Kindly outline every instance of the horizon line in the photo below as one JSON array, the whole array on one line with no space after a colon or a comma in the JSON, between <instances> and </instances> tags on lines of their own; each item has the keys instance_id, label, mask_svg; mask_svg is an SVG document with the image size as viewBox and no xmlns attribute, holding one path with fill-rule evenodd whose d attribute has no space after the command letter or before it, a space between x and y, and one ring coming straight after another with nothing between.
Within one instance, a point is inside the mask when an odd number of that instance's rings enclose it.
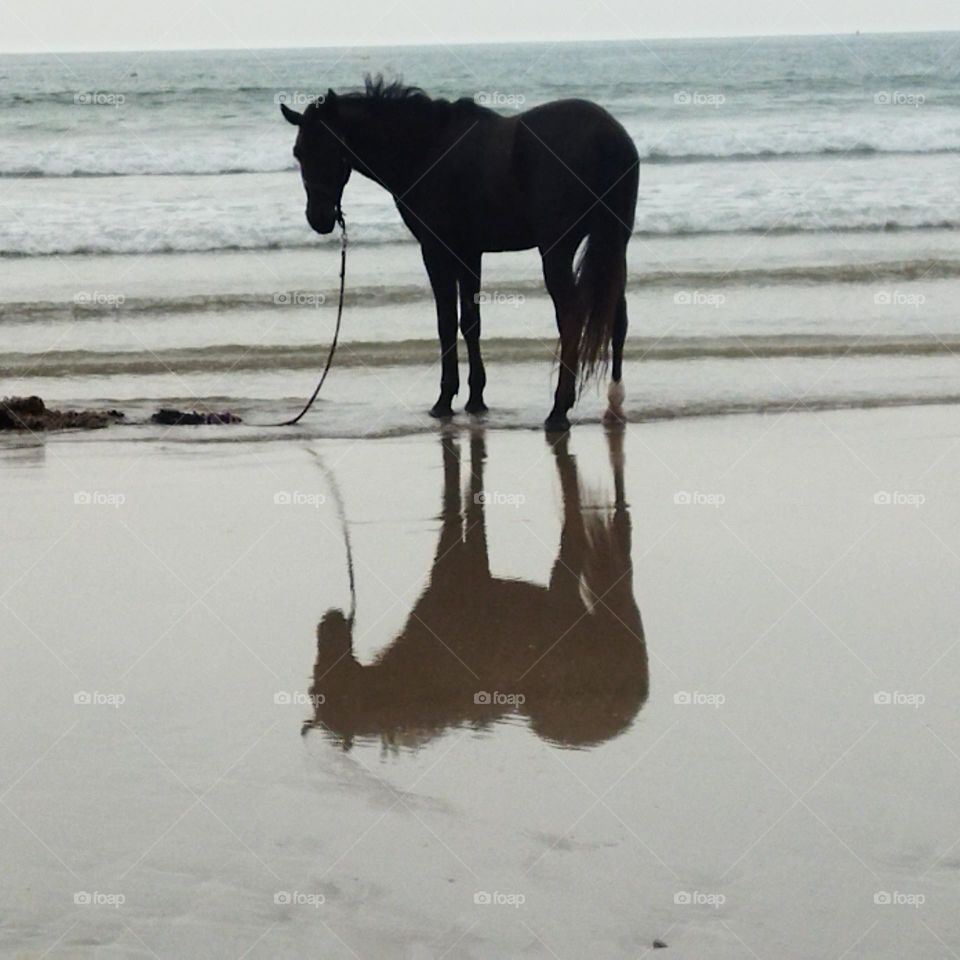
<instances>
[{"instance_id":1,"label":"horizon line","mask_svg":"<svg viewBox=\"0 0 960 960\"><path fill-rule=\"evenodd\" d=\"M592 44L730 40L840 38L882 36L917 36L959 33L960 27L949 28L914 30L858 30L839 32L775 33L632 37L545 40L539 39L493 40L455 40L443 42L433 41L428 42L416 41L371 43L343 43L305 46L297 45L285 45L265 47L252 46L194 47L168 47L146 48L134 47L0 50L0 56L17 56L79 54L249 52L364 49L442 48L447 47L524 45L529 46L586 45Z\"/></svg>"}]
</instances>

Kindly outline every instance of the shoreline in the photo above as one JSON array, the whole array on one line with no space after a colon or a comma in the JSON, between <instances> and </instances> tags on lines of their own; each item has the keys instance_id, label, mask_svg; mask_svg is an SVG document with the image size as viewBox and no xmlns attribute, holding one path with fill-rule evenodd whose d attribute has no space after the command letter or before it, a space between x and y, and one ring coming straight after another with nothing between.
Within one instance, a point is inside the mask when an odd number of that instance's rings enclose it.
<instances>
[{"instance_id":1,"label":"shoreline","mask_svg":"<svg viewBox=\"0 0 960 960\"><path fill-rule=\"evenodd\" d=\"M282 403L274 401L254 409L262 422L245 419L236 422L163 424L151 421L149 412L138 419L116 411L123 401L106 400L114 406L101 409L80 408L74 403L58 403L67 419L86 415L105 421L90 427L69 427L46 429L0 429L0 449L49 443L96 442L113 443L234 444L324 441L377 441L482 432L545 434L541 421L512 422L495 410L479 419L460 411L448 422L439 423L420 410L410 411L415 423L353 432L343 427L316 426L324 414L335 413L335 408L324 410L322 397L313 417L291 428L282 428L271 420L291 414L299 401L294 397ZM869 414L875 412L941 409L945 414L960 405L960 393L953 395L906 398L880 398L861 400L786 400L759 408L749 405L626 412L626 428L689 422L725 422L729 420L781 418L793 414ZM576 420L577 407L572 412L571 437L580 431L607 428L603 422L604 403L598 394L592 410ZM196 410L211 417L224 417L222 402L191 404L188 397L181 412L191 413ZM159 411L164 405L152 400L138 402L136 407Z\"/></svg>"}]
</instances>

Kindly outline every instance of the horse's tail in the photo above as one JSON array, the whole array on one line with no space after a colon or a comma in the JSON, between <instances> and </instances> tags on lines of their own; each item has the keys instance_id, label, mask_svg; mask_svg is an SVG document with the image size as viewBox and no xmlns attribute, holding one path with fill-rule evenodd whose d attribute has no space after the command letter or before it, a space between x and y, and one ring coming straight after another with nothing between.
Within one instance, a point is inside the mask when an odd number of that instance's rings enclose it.
<instances>
[{"instance_id":1,"label":"horse's tail","mask_svg":"<svg viewBox=\"0 0 960 960\"><path fill-rule=\"evenodd\" d=\"M594 207L591 225L585 245L576 265L575 272L583 318L579 347L579 378L581 387L596 374L604 372L608 362L610 345L626 282L626 250L633 226L637 193L638 172L635 164Z\"/></svg>"}]
</instances>

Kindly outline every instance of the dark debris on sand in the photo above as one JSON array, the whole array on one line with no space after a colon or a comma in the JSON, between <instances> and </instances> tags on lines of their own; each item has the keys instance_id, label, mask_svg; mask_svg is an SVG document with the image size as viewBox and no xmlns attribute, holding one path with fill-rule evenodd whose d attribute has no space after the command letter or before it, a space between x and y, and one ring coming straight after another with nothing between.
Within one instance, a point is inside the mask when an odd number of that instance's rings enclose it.
<instances>
[{"instance_id":1,"label":"dark debris on sand","mask_svg":"<svg viewBox=\"0 0 960 960\"><path fill-rule=\"evenodd\" d=\"M206 413L195 411L187 412L169 408L162 408L150 418L152 422L164 425L214 425L238 423L242 422L241 418L227 411L212 413Z\"/></svg>"},{"instance_id":2,"label":"dark debris on sand","mask_svg":"<svg viewBox=\"0 0 960 960\"><path fill-rule=\"evenodd\" d=\"M0 431L21 431L38 432L77 429L101 429L115 422L127 422L123 413L115 410L77 410L61 411L48 408L39 396L24 397L9 397L0 401ZM241 418L227 411L215 412L182 411L170 408L162 408L150 418L151 422L164 425L216 425L242 423Z\"/></svg>"},{"instance_id":3,"label":"dark debris on sand","mask_svg":"<svg viewBox=\"0 0 960 960\"><path fill-rule=\"evenodd\" d=\"M36 432L73 429L98 429L106 427L109 423L122 420L124 415L117 411L97 411L93 410L63 411L48 409L40 397L9 397L0 401L0 431L29 431Z\"/></svg>"}]
</instances>

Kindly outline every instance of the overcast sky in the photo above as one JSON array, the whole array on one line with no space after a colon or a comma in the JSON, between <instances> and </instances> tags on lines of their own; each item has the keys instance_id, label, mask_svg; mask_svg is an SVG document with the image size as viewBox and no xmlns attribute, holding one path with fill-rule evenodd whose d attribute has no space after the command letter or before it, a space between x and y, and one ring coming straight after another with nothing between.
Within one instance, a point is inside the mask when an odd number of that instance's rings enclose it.
<instances>
[{"instance_id":1,"label":"overcast sky","mask_svg":"<svg viewBox=\"0 0 960 960\"><path fill-rule=\"evenodd\" d=\"M750 0L472 0L281 0L272 4L257 0L19 0L0 0L0 50L7 52L37 51L276 47L487 42L578 39L693 37L748 35L875 32L960 29L959 0Z\"/></svg>"}]
</instances>

